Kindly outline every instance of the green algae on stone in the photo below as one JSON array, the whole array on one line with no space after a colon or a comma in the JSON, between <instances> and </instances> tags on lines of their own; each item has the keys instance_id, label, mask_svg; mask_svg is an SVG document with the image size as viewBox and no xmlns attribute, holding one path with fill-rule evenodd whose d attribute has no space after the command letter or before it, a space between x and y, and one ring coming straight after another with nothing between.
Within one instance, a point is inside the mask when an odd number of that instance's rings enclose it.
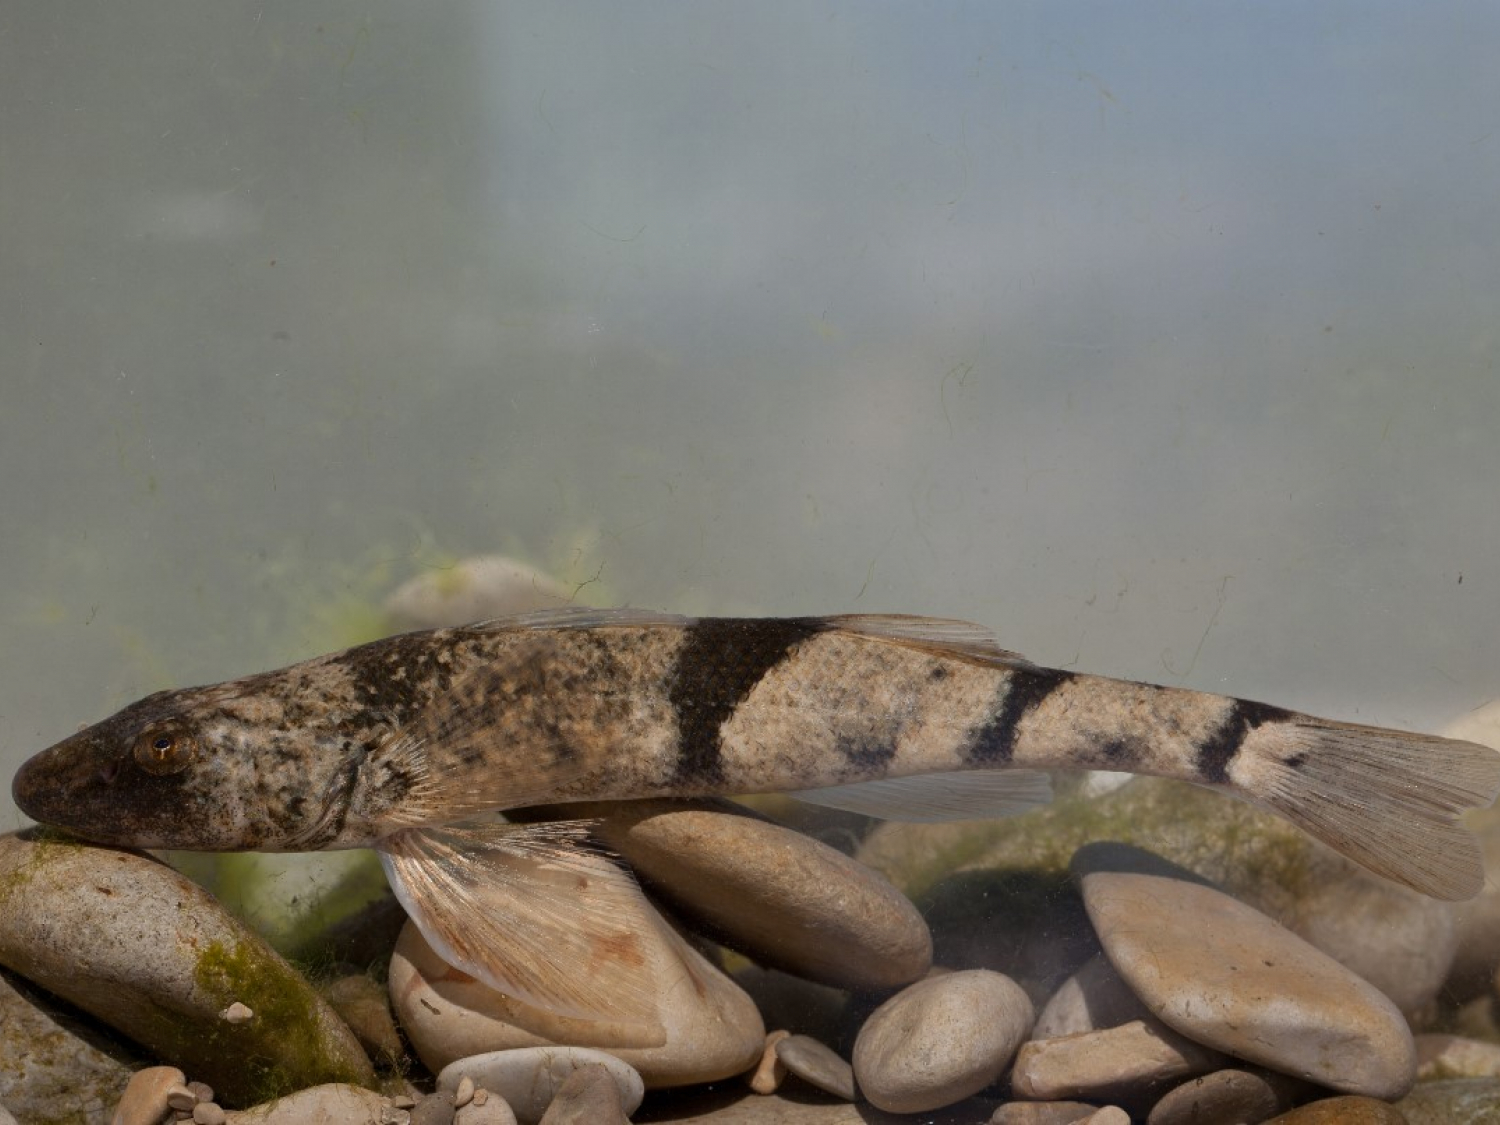
<instances>
[{"instance_id":1,"label":"green algae on stone","mask_svg":"<svg viewBox=\"0 0 1500 1125\"><path fill-rule=\"evenodd\" d=\"M0 837L0 963L94 1016L145 1047L150 1055L212 1085L228 1104L252 1104L268 1094L327 1081L374 1082L373 1069L350 1031L292 967L199 887L164 864L138 852L87 845L60 845L23 833ZM231 1024L218 1014L237 999L257 1013L246 1023Z\"/></svg>"}]
</instances>

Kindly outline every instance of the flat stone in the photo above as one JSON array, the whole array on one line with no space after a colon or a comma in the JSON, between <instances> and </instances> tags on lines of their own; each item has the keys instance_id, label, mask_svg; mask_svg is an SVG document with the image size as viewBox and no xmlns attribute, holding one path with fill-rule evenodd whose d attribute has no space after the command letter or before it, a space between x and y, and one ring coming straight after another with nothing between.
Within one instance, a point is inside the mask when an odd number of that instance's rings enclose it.
<instances>
[{"instance_id":1,"label":"flat stone","mask_svg":"<svg viewBox=\"0 0 1500 1125\"><path fill-rule=\"evenodd\" d=\"M179 1068L168 1066L156 1066L142 1069L131 1077L114 1112L112 1125L156 1125L169 1112L168 1096L171 1091L185 1082L187 1078Z\"/></svg>"},{"instance_id":2,"label":"flat stone","mask_svg":"<svg viewBox=\"0 0 1500 1125\"><path fill-rule=\"evenodd\" d=\"M89 1125L107 1123L133 1072L143 1065L137 1049L112 1037L74 1009L15 975L0 970L0 1102L27 1120L70 1119Z\"/></svg>"},{"instance_id":3,"label":"flat stone","mask_svg":"<svg viewBox=\"0 0 1500 1125\"><path fill-rule=\"evenodd\" d=\"M1033 1102L1007 1102L996 1109L989 1120L989 1125L1075 1125L1093 1115L1099 1107L1088 1103L1069 1101L1037 1101Z\"/></svg>"},{"instance_id":4,"label":"flat stone","mask_svg":"<svg viewBox=\"0 0 1500 1125\"><path fill-rule=\"evenodd\" d=\"M1404 1017L1383 993L1273 920L1148 852L1122 845L1098 844L1082 848L1073 862L1087 910L1111 963L1155 1016L1185 1036L1235 1056L1348 1093L1395 1099L1410 1089L1415 1078L1416 1052Z\"/></svg>"},{"instance_id":5,"label":"flat stone","mask_svg":"<svg viewBox=\"0 0 1500 1125\"><path fill-rule=\"evenodd\" d=\"M457 1059L508 1049L566 1045L605 1048L639 1072L649 1088L713 1081L742 1073L754 1065L763 1050L765 1030L752 1000L690 946L654 934L643 937L643 950L657 983L657 994L668 999L659 1010L665 1030L665 1042L640 1047L639 1035L589 1021L556 1016L508 998L441 960L414 925L405 927L390 965L389 990L398 1019L422 1062L436 1074Z\"/></svg>"},{"instance_id":6,"label":"flat stone","mask_svg":"<svg viewBox=\"0 0 1500 1125\"><path fill-rule=\"evenodd\" d=\"M931 977L906 988L877 1008L860 1030L853 1051L853 1069L860 1092L876 1107L896 1113L916 1113L951 1105L989 1086L1004 1073L1034 1020L1032 1004L1020 986L1003 975L985 970L972 970Z\"/></svg>"},{"instance_id":7,"label":"flat stone","mask_svg":"<svg viewBox=\"0 0 1500 1125\"><path fill-rule=\"evenodd\" d=\"M1246 1070L1224 1069L1185 1082L1164 1095L1151 1109L1146 1125L1210 1125L1217 1122L1261 1122L1288 1108L1290 1103L1285 1084L1272 1081L1265 1075Z\"/></svg>"},{"instance_id":8,"label":"flat stone","mask_svg":"<svg viewBox=\"0 0 1500 1125\"><path fill-rule=\"evenodd\" d=\"M1057 956L1066 977L1088 954L1067 966L1069 928L1050 929L1053 943L1006 953L1015 939L1008 934L1000 949L983 944L999 925L1025 934L1024 915L1038 908L1032 901L1024 911L1010 909L1027 884L1065 876L1073 853L1086 843L1105 840L1137 844L1204 876L1236 898L1266 913L1393 997L1403 1012L1426 1012L1441 982L1445 964L1459 948L1450 906L1366 872L1278 816L1245 803L1166 779L1139 777L1103 796L1093 797L1064 782L1052 804L1020 816L990 821L943 824L883 824L866 837L856 854L913 897L921 899L935 938L934 960L957 967L987 966L1007 973L1031 990L1032 968L1015 962L1022 957ZM955 908L986 912L977 892L984 880L996 887L985 928L946 937L943 930ZM1378 934L1400 935L1389 951L1381 949ZM1062 977L1032 996L1040 1006ZM1500 944L1489 943L1490 965L1500 961ZM1001 888L1005 875L1022 890ZM966 856L965 865L955 872L953 859ZM926 904L941 899L941 914ZM1500 890L1494 916L1500 921Z\"/></svg>"},{"instance_id":9,"label":"flat stone","mask_svg":"<svg viewBox=\"0 0 1500 1125\"><path fill-rule=\"evenodd\" d=\"M1101 1100L1136 1100L1168 1083L1223 1067L1227 1061L1223 1055L1175 1032L1150 1016L1116 1027L1024 1043L1019 1050L1011 1078L1012 1089L1022 1097L1036 1099L1093 1098Z\"/></svg>"},{"instance_id":10,"label":"flat stone","mask_svg":"<svg viewBox=\"0 0 1500 1125\"><path fill-rule=\"evenodd\" d=\"M540 1125L631 1125L622 1105L620 1088L612 1075L602 1066L588 1065L576 1070L564 1080L549 1104Z\"/></svg>"},{"instance_id":11,"label":"flat stone","mask_svg":"<svg viewBox=\"0 0 1500 1125\"><path fill-rule=\"evenodd\" d=\"M596 1066L607 1072L618 1088L620 1105L627 1116L638 1108L644 1095L644 1085L640 1075L631 1067L612 1054L581 1047L551 1046L496 1051L457 1060L444 1068L437 1076L438 1089L454 1091L464 1076L471 1078L477 1086L502 1096L522 1125L534 1125L542 1119L549 1105L571 1075L582 1068Z\"/></svg>"},{"instance_id":12,"label":"flat stone","mask_svg":"<svg viewBox=\"0 0 1500 1125\"><path fill-rule=\"evenodd\" d=\"M649 887L662 896L686 921L762 965L837 988L867 991L889 990L920 980L932 963L932 946L927 924L911 902L878 872L804 834L780 826L727 802L650 800L566 805L568 817L600 818L594 833L621 854ZM554 816L558 810L528 810L527 815Z\"/></svg>"},{"instance_id":13,"label":"flat stone","mask_svg":"<svg viewBox=\"0 0 1500 1125\"><path fill-rule=\"evenodd\" d=\"M379 1125L387 1120L395 1120L389 1099L371 1090L353 1085L336 1083L317 1085L245 1110L231 1111L226 1114L225 1125Z\"/></svg>"},{"instance_id":14,"label":"flat stone","mask_svg":"<svg viewBox=\"0 0 1500 1125\"><path fill-rule=\"evenodd\" d=\"M1500 1120L1500 1079L1476 1078L1468 1079L1460 1078L1421 1083L1395 1106L1403 1114L1406 1125L1487 1125Z\"/></svg>"},{"instance_id":15,"label":"flat stone","mask_svg":"<svg viewBox=\"0 0 1500 1125\"><path fill-rule=\"evenodd\" d=\"M1092 958L1057 990L1042 1008L1030 1037L1037 1040L1115 1027L1149 1015L1146 1008L1101 952Z\"/></svg>"},{"instance_id":16,"label":"flat stone","mask_svg":"<svg viewBox=\"0 0 1500 1125\"><path fill-rule=\"evenodd\" d=\"M165 865L139 852L80 844L35 830L0 836L0 963L119 1030L158 1058L210 1083L223 1101L243 1105L264 1099L268 1090L310 1086L336 1079L373 1084L372 1066L350 1031L300 974L200 888ZM262 1014L238 1026L221 1019L218 1014L239 1001Z\"/></svg>"},{"instance_id":17,"label":"flat stone","mask_svg":"<svg viewBox=\"0 0 1500 1125\"><path fill-rule=\"evenodd\" d=\"M854 1101L857 1095L852 1066L832 1049L820 1041L807 1036L794 1035L777 1042L776 1052L788 1071L809 1084L825 1092L849 1101Z\"/></svg>"},{"instance_id":18,"label":"flat stone","mask_svg":"<svg viewBox=\"0 0 1500 1125\"><path fill-rule=\"evenodd\" d=\"M1372 1125L1414 1125L1401 1111L1386 1102L1362 1096L1340 1096L1312 1102L1270 1119L1266 1125ZM1462 1125L1464 1118L1443 1119L1449 1125Z\"/></svg>"}]
</instances>

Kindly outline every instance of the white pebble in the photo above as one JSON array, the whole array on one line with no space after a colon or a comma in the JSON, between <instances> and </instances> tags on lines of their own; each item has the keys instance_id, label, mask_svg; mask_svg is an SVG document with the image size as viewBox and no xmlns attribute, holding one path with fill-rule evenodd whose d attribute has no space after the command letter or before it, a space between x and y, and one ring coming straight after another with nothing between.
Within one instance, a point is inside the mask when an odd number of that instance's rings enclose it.
<instances>
[{"instance_id":1,"label":"white pebble","mask_svg":"<svg viewBox=\"0 0 1500 1125\"><path fill-rule=\"evenodd\" d=\"M241 1024L249 1021L255 1017L252 1009L240 1002L236 1001L219 1013L221 1018L232 1024Z\"/></svg>"}]
</instances>

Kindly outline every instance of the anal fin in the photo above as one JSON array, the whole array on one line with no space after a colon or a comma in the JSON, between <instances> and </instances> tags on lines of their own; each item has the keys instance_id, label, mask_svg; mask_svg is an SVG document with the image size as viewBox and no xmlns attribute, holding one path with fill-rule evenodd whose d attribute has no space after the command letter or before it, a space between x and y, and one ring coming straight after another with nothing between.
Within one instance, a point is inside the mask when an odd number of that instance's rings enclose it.
<instances>
[{"instance_id":1,"label":"anal fin","mask_svg":"<svg viewBox=\"0 0 1500 1125\"><path fill-rule=\"evenodd\" d=\"M787 795L805 802L889 820L915 823L997 818L1016 815L1051 802L1050 777L1044 772L1020 769L1002 770L977 770L924 774L791 792Z\"/></svg>"}]
</instances>

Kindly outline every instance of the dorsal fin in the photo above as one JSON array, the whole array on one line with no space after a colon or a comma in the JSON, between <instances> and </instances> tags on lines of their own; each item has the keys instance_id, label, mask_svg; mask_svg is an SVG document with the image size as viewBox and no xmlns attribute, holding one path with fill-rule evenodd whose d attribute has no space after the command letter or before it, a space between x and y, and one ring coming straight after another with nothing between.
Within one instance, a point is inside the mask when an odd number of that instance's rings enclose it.
<instances>
[{"instance_id":1,"label":"dorsal fin","mask_svg":"<svg viewBox=\"0 0 1500 1125\"><path fill-rule=\"evenodd\" d=\"M937 655L964 658L987 664L1026 665L1031 664L1023 655L1000 647L991 632L983 626L957 619L894 614L836 615L825 619L830 628L877 638Z\"/></svg>"},{"instance_id":2,"label":"dorsal fin","mask_svg":"<svg viewBox=\"0 0 1500 1125\"><path fill-rule=\"evenodd\" d=\"M632 607L600 608L584 606L564 606L530 611L475 623L464 627L470 630L487 632L511 629L580 629L633 625L684 626L692 623L693 618L646 609Z\"/></svg>"}]
</instances>

